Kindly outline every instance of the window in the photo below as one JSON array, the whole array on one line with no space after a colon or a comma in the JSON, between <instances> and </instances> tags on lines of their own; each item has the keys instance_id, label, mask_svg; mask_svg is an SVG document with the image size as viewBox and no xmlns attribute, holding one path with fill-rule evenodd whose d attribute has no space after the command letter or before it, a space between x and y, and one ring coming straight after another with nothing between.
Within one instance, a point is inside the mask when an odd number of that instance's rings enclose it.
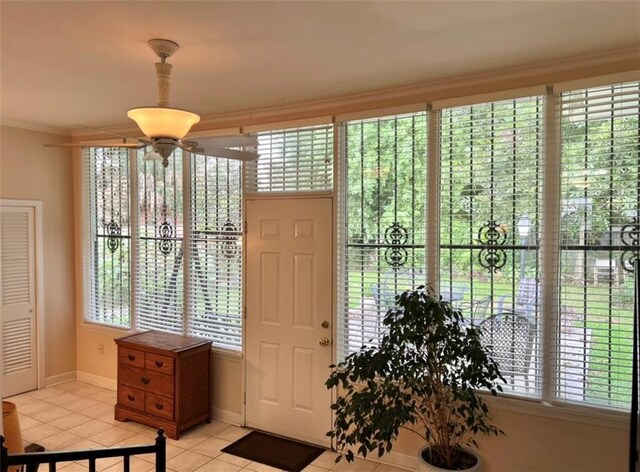
<instances>
[{"instance_id":1,"label":"window","mask_svg":"<svg viewBox=\"0 0 640 472\"><path fill-rule=\"evenodd\" d=\"M131 221L129 215L130 195L128 150L115 148L93 148L85 152L84 185L85 189L84 200L85 217L84 222L84 269L87 286L85 301L85 312L89 314L93 322L120 327L129 327L131 317L130 308L130 281Z\"/></svg>"},{"instance_id":2,"label":"window","mask_svg":"<svg viewBox=\"0 0 640 472\"><path fill-rule=\"evenodd\" d=\"M176 333L183 333L183 306L184 298L183 291L185 267L182 168L182 151L177 148L169 160L169 165L165 168L159 160L144 161L145 150L137 151L138 191L136 202L138 221L136 237L136 279L135 302L137 327L143 329L156 329Z\"/></svg>"},{"instance_id":3,"label":"window","mask_svg":"<svg viewBox=\"0 0 640 472\"><path fill-rule=\"evenodd\" d=\"M214 340L217 346L235 350L242 349L242 241L243 229L242 206L242 167L239 161L216 158L193 154L191 158L190 225L190 263L188 291L189 307L189 334Z\"/></svg>"},{"instance_id":4,"label":"window","mask_svg":"<svg viewBox=\"0 0 640 472\"><path fill-rule=\"evenodd\" d=\"M468 325L481 326L505 377L509 382L504 390L539 397L541 377L538 346L533 343L538 339L539 315L539 285L540 273L538 235L541 220L542 142L543 97L530 97L441 110L440 135L440 295L454 306L461 309Z\"/></svg>"},{"instance_id":5,"label":"window","mask_svg":"<svg viewBox=\"0 0 640 472\"><path fill-rule=\"evenodd\" d=\"M373 345L382 334L381 320L397 293L425 282L425 254L440 254L428 270L442 297L461 309L468 325L479 325L507 381L505 393L548 402L626 410L630 402L632 342L633 284L632 262L640 253L640 83L636 82L445 109L428 113L431 122L429 141L439 149L429 157L428 182L438 182L439 191L425 194L426 119L424 114L346 122L341 125L341 160L338 169L338 355L341 359L365 343ZM557 115L545 107L559 102ZM425 199L427 208L439 208L425 217ZM557 123L561 139L553 142ZM435 240L425 239L425 234L440 234Z\"/></svg>"},{"instance_id":6,"label":"window","mask_svg":"<svg viewBox=\"0 0 640 472\"><path fill-rule=\"evenodd\" d=\"M86 320L121 327L132 327L190 334L211 339L216 347L234 350L241 350L242 320L242 168L240 162L174 151L166 168L158 161L144 161L145 151L131 152L126 150L91 148L85 152L86 200L87 229L85 271L88 279ZM130 266L135 268L130 277ZM133 158L136 165L130 167Z\"/></svg>"},{"instance_id":7,"label":"window","mask_svg":"<svg viewBox=\"0 0 640 472\"><path fill-rule=\"evenodd\" d=\"M307 127L263 132L257 133L258 141L257 151L260 156L258 160L247 162L247 192L294 192L331 191L333 187L333 125L328 125Z\"/></svg>"},{"instance_id":8,"label":"window","mask_svg":"<svg viewBox=\"0 0 640 472\"><path fill-rule=\"evenodd\" d=\"M384 117L379 119L352 121L343 124L341 128L343 145L344 173L341 177L341 219L338 224L341 229L339 248L338 296L339 326L339 355L343 357L381 336L383 315L394 304L394 296L397 292L424 282L425 278L426 113L417 113L408 115Z\"/></svg>"},{"instance_id":9,"label":"window","mask_svg":"<svg viewBox=\"0 0 640 472\"><path fill-rule=\"evenodd\" d=\"M556 355L559 367L556 396L566 401L626 409L631 401L632 325L633 321L633 289L632 258L637 256L639 236L640 180L640 124L639 119L640 83L628 83L619 85L572 91L561 95L561 129L562 192L560 205L561 255L560 266L561 286L557 329L559 336Z\"/></svg>"}]
</instances>

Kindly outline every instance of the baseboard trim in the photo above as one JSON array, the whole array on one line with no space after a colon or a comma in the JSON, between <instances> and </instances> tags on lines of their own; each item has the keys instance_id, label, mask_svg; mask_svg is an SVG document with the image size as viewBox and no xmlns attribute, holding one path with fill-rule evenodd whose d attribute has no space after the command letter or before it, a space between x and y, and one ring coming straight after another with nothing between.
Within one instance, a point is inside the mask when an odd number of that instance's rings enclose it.
<instances>
[{"instance_id":1,"label":"baseboard trim","mask_svg":"<svg viewBox=\"0 0 640 472\"><path fill-rule=\"evenodd\" d=\"M369 460L383 464L389 465L398 468L413 471L417 470L418 463L417 454L415 455L406 454L392 451L379 458L375 459L371 458Z\"/></svg>"},{"instance_id":2,"label":"baseboard trim","mask_svg":"<svg viewBox=\"0 0 640 472\"><path fill-rule=\"evenodd\" d=\"M77 371L77 380L108 389L115 391L117 390L117 380L81 371Z\"/></svg>"},{"instance_id":3,"label":"baseboard trim","mask_svg":"<svg viewBox=\"0 0 640 472\"><path fill-rule=\"evenodd\" d=\"M212 408L212 419L218 420L223 422L232 424L237 426L241 426L244 424L244 420L243 415L231 411L218 408Z\"/></svg>"},{"instance_id":4,"label":"baseboard trim","mask_svg":"<svg viewBox=\"0 0 640 472\"><path fill-rule=\"evenodd\" d=\"M46 376L45 382L45 386L48 387L52 386L73 380L75 380L77 372L75 370L67 372L47 377Z\"/></svg>"}]
</instances>

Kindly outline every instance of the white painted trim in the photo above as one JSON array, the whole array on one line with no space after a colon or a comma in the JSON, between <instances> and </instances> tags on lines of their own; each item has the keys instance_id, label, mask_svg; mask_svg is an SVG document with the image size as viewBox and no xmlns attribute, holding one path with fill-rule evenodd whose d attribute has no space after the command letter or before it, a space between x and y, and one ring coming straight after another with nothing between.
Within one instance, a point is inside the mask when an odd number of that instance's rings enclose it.
<instances>
[{"instance_id":1,"label":"white painted trim","mask_svg":"<svg viewBox=\"0 0 640 472\"><path fill-rule=\"evenodd\" d=\"M72 134L71 130L62 128L54 127L15 120L4 118L0 122L2 126L4 126L39 132L44 133L60 136L71 136Z\"/></svg>"},{"instance_id":2,"label":"white painted trim","mask_svg":"<svg viewBox=\"0 0 640 472\"><path fill-rule=\"evenodd\" d=\"M238 426L242 426L244 423L244 415L240 413L234 412L227 410L211 407L212 419L220 421Z\"/></svg>"},{"instance_id":3,"label":"white painted trim","mask_svg":"<svg viewBox=\"0 0 640 472\"><path fill-rule=\"evenodd\" d=\"M446 108L492 102L502 100L516 99L516 98L546 95L546 85L539 85L537 86L508 90L492 92L481 94L437 100L432 103L432 110L440 110Z\"/></svg>"},{"instance_id":4,"label":"white painted trim","mask_svg":"<svg viewBox=\"0 0 640 472\"><path fill-rule=\"evenodd\" d=\"M49 387L77 379L76 378L76 371L72 370L67 372L51 376L46 378L45 386L39 388Z\"/></svg>"},{"instance_id":5,"label":"white painted trim","mask_svg":"<svg viewBox=\"0 0 640 472\"><path fill-rule=\"evenodd\" d=\"M115 391L117 390L117 380L82 371L77 371L76 379L83 382L104 388Z\"/></svg>"},{"instance_id":6,"label":"white painted trim","mask_svg":"<svg viewBox=\"0 0 640 472\"><path fill-rule=\"evenodd\" d=\"M632 71L605 75L595 77L570 81L555 83L553 86L554 92L559 93L575 90L579 90L587 88L608 85L640 80L640 70Z\"/></svg>"},{"instance_id":7,"label":"white painted trim","mask_svg":"<svg viewBox=\"0 0 640 472\"><path fill-rule=\"evenodd\" d=\"M0 199L0 206L8 206L34 208L34 231L35 253L35 269L36 293L36 329L37 385L39 389L47 385L47 380L45 376L45 348L44 344L45 336L45 316L44 293L43 230L42 202L38 200Z\"/></svg>"},{"instance_id":8,"label":"white painted trim","mask_svg":"<svg viewBox=\"0 0 640 472\"><path fill-rule=\"evenodd\" d=\"M490 395L481 394L488 406L490 411L494 409L508 411L526 415L545 417L560 421L567 421L575 423L593 425L618 429L628 429L629 425L629 413L593 407L594 408L576 405L555 403L522 399L501 395L497 397L493 397Z\"/></svg>"},{"instance_id":9,"label":"white painted trim","mask_svg":"<svg viewBox=\"0 0 640 472\"><path fill-rule=\"evenodd\" d=\"M244 356L243 352L224 349L216 347L211 347L212 356L215 358L231 361L232 362L241 363Z\"/></svg>"},{"instance_id":10,"label":"white painted trim","mask_svg":"<svg viewBox=\"0 0 640 472\"><path fill-rule=\"evenodd\" d=\"M426 191L425 195L426 199L425 203L427 228L425 241L426 269L425 280L421 281L434 288L439 292L440 286L440 223L441 169L440 140L440 123L441 111L429 109L427 119L427 150L425 171Z\"/></svg>"},{"instance_id":11,"label":"white painted trim","mask_svg":"<svg viewBox=\"0 0 640 472\"><path fill-rule=\"evenodd\" d=\"M80 328L84 330L84 331L113 337L114 338L122 337L144 331L126 327L121 327L91 322L90 320L83 318L79 325Z\"/></svg>"},{"instance_id":12,"label":"white painted trim","mask_svg":"<svg viewBox=\"0 0 640 472\"><path fill-rule=\"evenodd\" d=\"M294 199L310 199L329 198L333 198L333 191L300 192L296 191L291 191L287 192L245 192L245 200L248 201L271 200Z\"/></svg>"},{"instance_id":13,"label":"white painted trim","mask_svg":"<svg viewBox=\"0 0 640 472\"><path fill-rule=\"evenodd\" d=\"M242 133L253 133L267 131L314 126L329 125L333 123L333 116L321 116L319 117L309 118L297 120L292 120L267 123L258 125L242 126Z\"/></svg>"},{"instance_id":14,"label":"white painted trim","mask_svg":"<svg viewBox=\"0 0 640 472\"><path fill-rule=\"evenodd\" d=\"M340 123L348 121L369 119L372 118L382 118L394 115L400 115L419 112L424 112L427 110L427 106L426 102L418 102L420 103L374 109L335 115L335 123Z\"/></svg>"}]
</instances>

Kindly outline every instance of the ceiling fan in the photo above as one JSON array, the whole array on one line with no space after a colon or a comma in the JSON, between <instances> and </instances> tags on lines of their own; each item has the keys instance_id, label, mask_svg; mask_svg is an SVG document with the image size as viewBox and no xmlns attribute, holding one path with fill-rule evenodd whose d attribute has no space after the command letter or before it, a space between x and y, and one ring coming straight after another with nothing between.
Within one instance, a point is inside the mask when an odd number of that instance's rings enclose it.
<instances>
[{"instance_id":1,"label":"ceiling fan","mask_svg":"<svg viewBox=\"0 0 640 472\"><path fill-rule=\"evenodd\" d=\"M127 143L128 137L104 130L100 131L123 138L123 142L116 144L92 143L61 143L44 145L51 147L112 147L140 149L150 145L154 151L145 154L145 160L161 159L164 167L168 167L168 158L177 147L192 153L245 161L255 160L259 157L256 152L245 148L256 148L257 138L245 135L201 138L196 141L183 139L193 125L200 121L200 117L194 113L169 106L170 76L173 65L165 61L180 48L175 41L164 39L151 39L147 43L159 58L160 62L155 63L159 98L158 106L131 108L126 115L136 122L146 138L136 138L138 143ZM229 149L240 147L244 150Z\"/></svg>"}]
</instances>

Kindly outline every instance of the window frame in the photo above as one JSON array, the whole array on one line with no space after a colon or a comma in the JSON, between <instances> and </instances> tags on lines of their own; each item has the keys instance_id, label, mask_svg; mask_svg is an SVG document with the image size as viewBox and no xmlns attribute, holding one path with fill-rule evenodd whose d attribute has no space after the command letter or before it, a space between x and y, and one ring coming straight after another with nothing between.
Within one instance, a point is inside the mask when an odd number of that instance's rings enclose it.
<instances>
[{"instance_id":1,"label":"window frame","mask_svg":"<svg viewBox=\"0 0 640 472\"><path fill-rule=\"evenodd\" d=\"M568 420L621 428L628 427L626 411L605 406L567 402L557 395L559 381L556 352L556 338L560 330L553 325L559 313L560 233L561 172L560 109L561 91L565 91L637 81L637 77L617 77L608 82L600 77L589 83L580 82L579 86L570 82L572 89L563 84L564 90L559 91L550 86L525 89L527 93L510 91L489 94L492 101L517 98L542 89L543 98L541 151L543 157L541 190L542 222L539 233L540 283L540 322L539 335L543 337L537 343L542 352L541 367L541 395L536 399L505 393L498 398L487 397L491 406L502 409L555 418L561 417ZM439 287L440 257L440 164L440 110L445 103L428 104L427 137L427 180L426 255L427 279L431 285ZM337 155L336 162L336 188L338 205L336 234L338 239L336 254L336 273L344 271L346 243L345 235L347 230L345 211L348 192L346 178L346 160L343 140L336 136ZM343 323L345 315L339 296L336 302L336 325ZM453 100L452 105L473 104L475 96ZM346 290L339 283L345 280L337 280L337 293ZM336 126L343 126L351 117L346 117ZM349 340L340 339L338 331L337 346Z\"/></svg>"},{"instance_id":2,"label":"window frame","mask_svg":"<svg viewBox=\"0 0 640 472\"><path fill-rule=\"evenodd\" d=\"M128 326L121 326L102 323L92 318L90 302L92 282L87 283L86 272L94 267L94 259L87 250L87 245L91 243L88 237L82 237L83 262L82 267L82 291L83 303L82 324L85 331L114 336L120 336L145 331L150 328L140 328L136 308L138 249L139 230L138 225L138 207L139 203L138 184L138 150L127 148L129 189L128 209L130 217L129 298L130 315ZM190 335L189 323L192 316L188 313L190 305L190 258L191 192L192 180L191 166L192 154L185 151L182 155L182 193L183 233L180 239L185 247L182 264L184 268L183 282L179 291L183 303L182 324L183 328L181 334ZM93 224L89 206L95 193L92 183L85 177L90 162L88 155L92 147L82 148L80 155L80 186L82 198L82 228L90 235L89 226ZM241 329L238 347L234 349L213 344L211 350L232 358L239 358L243 356L244 342L244 288L241 286L241 311L237 314L241 324ZM245 190L243 165L240 169L241 188L240 201L241 219L243 224L240 238L244 238L244 200ZM244 256L243 256L240 270L244 281Z\"/></svg>"}]
</instances>

